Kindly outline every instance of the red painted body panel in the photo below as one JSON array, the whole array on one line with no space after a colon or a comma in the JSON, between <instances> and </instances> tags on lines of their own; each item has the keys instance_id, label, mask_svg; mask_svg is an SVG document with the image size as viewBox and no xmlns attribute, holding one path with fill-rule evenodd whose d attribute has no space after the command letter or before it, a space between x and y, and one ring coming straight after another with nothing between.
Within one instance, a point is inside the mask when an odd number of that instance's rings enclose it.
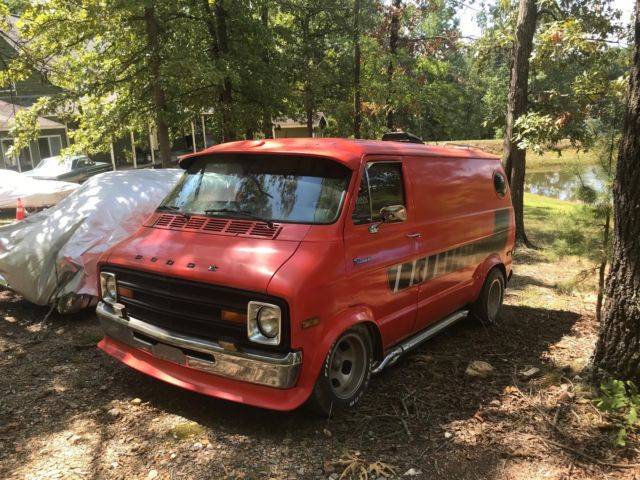
<instances>
[{"instance_id":1,"label":"red painted body panel","mask_svg":"<svg viewBox=\"0 0 640 480\"><path fill-rule=\"evenodd\" d=\"M275 239L249 238L151 228L155 216L131 238L113 248L103 259L105 263L268 294L286 300L290 311L291 348L303 352L302 366L296 386L288 390L279 390L221 378L167 362L105 337L100 348L136 369L170 383L209 395L271 409L288 410L300 406L310 394L328 351L339 335L354 324L367 322L378 327L384 351L404 338L476 299L489 268L503 264L507 275L511 272L511 251L514 243L513 218L509 194L499 198L493 186L493 173L503 170L497 157L471 149L435 147L391 142L357 141L337 139L280 139L267 141L247 141L222 144L182 158L183 164L193 157L221 153L313 155L338 160L354 171L338 222L330 225L302 225L286 224ZM367 225L354 225L350 219L366 162L379 161L401 161L406 195L407 222L381 225L378 234L370 234ZM390 279L396 266L419 265L423 258L428 272L429 258L439 261L442 271L423 281L413 277L405 284L398 281L395 292ZM320 324L303 330L301 322L318 316ZM457 267L447 269L447 254ZM209 264L219 266L215 273L208 270ZM353 258L367 258L365 263L355 263ZM170 258L177 261L170 267L164 262ZM196 268L187 268L188 263L196 263Z\"/></svg>"},{"instance_id":2,"label":"red painted body panel","mask_svg":"<svg viewBox=\"0 0 640 480\"><path fill-rule=\"evenodd\" d=\"M281 234L274 240L220 235L142 227L136 234L113 250L108 260L109 264L127 268L138 269L206 283L219 283L234 288L265 293L268 284L273 275L282 264L294 254L301 240L309 229L309 225L284 225ZM214 272L208 270L211 265L218 267ZM165 263L172 259L175 263L169 266ZM194 268L188 268L188 264L194 264Z\"/></svg>"},{"instance_id":3,"label":"red painted body panel","mask_svg":"<svg viewBox=\"0 0 640 480\"><path fill-rule=\"evenodd\" d=\"M494 160L498 157L480 150L463 148L449 148L442 146L433 146L395 142L384 142L372 140L353 140L337 138L320 138L316 139L302 138L237 141L216 145L195 153L182 156L180 160L183 165L191 159L196 157L224 153L234 153L304 155L331 158L344 164L353 170L358 170L365 155L381 155L385 156L412 155L419 155L424 157L473 158L481 158Z\"/></svg>"},{"instance_id":4,"label":"red painted body panel","mask_svg":"<svg viewBox=\"0 0 640 480\"><path fill-rule=\"evenodd\" d=\"M413 203L413 185L406 180L409 176L408 165L401 156L381 155L367 155L360 168L356 183L359 185L367 163L381 161L385 162L390 161L403 163L404 188L407 213L407 222L379 225L379 233L372 235L369 231L369 225L355 225L350 221L346 221L344 230L346 277L345 288L353 288L357 286L358 303L369 306L372 310L373 318L378 326L382 339L383 345L393 345L411 334L415 321L417 294L415 288L395 293L389 289L387 268L391 265L410 261L418 255L417 241L407 236L416 231L416 218ZM361 265L354 262L355 257L370 259ZM350 219L356 204L352 203L346 218Z\"/></svg>"},{"instance_id":5,"label":"red painted body panel","mask_svg":"<svg viewBox=\"0 0 640 480\"><path fill-rule=\"evenodd\" d=\"M211 396L254 406L276 410L291 410L296 408L304 402L308 396L308 392L298 386L292 389L282 390L241 382L197 371L174 363L159 359L141 350L130 347L109 337L105 337L98 345L100 349L134 369L158 379L185 389Z\"/></svg>"}]
</instances>

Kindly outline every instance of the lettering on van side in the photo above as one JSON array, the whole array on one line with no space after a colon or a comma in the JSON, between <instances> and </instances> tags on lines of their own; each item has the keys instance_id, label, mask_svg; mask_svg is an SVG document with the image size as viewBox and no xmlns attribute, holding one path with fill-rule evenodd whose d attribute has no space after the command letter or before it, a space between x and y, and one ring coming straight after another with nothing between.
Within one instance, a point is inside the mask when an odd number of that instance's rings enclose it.
<instances>
[{"instance_id":1,"label":"lettering on van side","mask_svg":"<svg viewBox=\"0 0 640 480\"><path fill-rule=\"evenodd\" d=\"M448 250L400 264L391 266L387 271L389 288L394 292L399 291L424 282L445 274L459 270L478 263L492 253L496 253L505 247L508 237L510 214L510 209L495 210L494 217L494 227L492 235L476 241Z\"/></svg>"}]
</instances>

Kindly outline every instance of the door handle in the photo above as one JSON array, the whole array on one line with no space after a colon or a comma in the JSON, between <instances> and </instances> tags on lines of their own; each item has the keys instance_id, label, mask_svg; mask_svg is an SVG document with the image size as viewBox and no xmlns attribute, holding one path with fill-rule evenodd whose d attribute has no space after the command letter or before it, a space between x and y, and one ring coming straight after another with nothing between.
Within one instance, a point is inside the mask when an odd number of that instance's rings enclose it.
<instances>
[{"instance_id":1,"label":"door handle","mask_svg":"<svg viewBox=\"0 0 640 480\"><path fill-rule=\"evenodd\" d=\"M353 259L353 263L357 265L367 263L371 260L371 257L367 256L368 257L357 257Z\"/></svg>"},{"instance_id":2,"label":"door handle","mask_svg":"<svg viewBox=\"0 0 640 480\"><path fill-rule=\"evenodd\" d=\"M413 232L415 233L409 233L405 235L409 238L413 238L415 239L420 238L422 237L421 233L417 232Z\"/></svg>"}]
</instances>

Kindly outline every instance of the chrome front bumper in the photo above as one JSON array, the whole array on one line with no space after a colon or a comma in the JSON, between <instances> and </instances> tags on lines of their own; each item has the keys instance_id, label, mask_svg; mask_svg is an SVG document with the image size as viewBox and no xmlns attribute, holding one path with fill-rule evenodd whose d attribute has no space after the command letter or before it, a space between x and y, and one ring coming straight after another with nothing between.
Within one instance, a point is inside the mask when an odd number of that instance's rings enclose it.
<instances>
[{"instance_id":1,"label":"chrome front bumper","mask_svg":"<svg viewBox=\"0 0 640 480\"><path fill-rule=\"evenodd\" d=\"M125 318L117 314L115 309L104 302L99 302L96 311L102 328L107 336L133 347L144 350L158 358L180 364L190 368L233 379L281 389L291 388L295 385L302 360L301 352L291 352L283 354L227 350L215 342L183 335L152 325L131 317Z\"/></svg>"}]
</instances>

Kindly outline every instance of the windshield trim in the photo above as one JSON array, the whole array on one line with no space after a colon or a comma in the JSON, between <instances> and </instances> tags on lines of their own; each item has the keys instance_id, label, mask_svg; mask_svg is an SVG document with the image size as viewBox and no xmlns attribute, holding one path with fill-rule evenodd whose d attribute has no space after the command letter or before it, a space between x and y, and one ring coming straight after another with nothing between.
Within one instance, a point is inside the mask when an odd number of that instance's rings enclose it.
<instances>
[{"instance_id":1,"label":"windshield trim","mask_svg":"<svg viewBox=\"0 0 640 480\"><path fill-rule=\"evenodd\" d=\"M197 161L203 161L205 162L217 160L221 157L237 155L259 157L279 156L296 157L304 157L333 162L345 168L347 172L345 186L342 192L340 200L335 217L332 221L326 222L317 222L299 221L275 219L265 219L263 220L251 219L241 215L235 216L231 214L223 213L219 215L215 214L207 214L203 212L190 212L186 211L174 212L164 212L170 214L196 216L211 218L218 218L234 220L246 220L258 223L264 223L271 222L275 224L284 224L314 226L326 226L333 225L339 222L344 213L345 209L346 199L352 187L355 175L353 170L343 163L333 158L321 155L313 154L306 154L283 152L274 153L270 152L222 152L194 157L188 167L184 168L184 175L188 175L190 170ZM157 209L165 205L164 200L154 212L162 213L162 211Z\"/></svg>"}]
</instances>

